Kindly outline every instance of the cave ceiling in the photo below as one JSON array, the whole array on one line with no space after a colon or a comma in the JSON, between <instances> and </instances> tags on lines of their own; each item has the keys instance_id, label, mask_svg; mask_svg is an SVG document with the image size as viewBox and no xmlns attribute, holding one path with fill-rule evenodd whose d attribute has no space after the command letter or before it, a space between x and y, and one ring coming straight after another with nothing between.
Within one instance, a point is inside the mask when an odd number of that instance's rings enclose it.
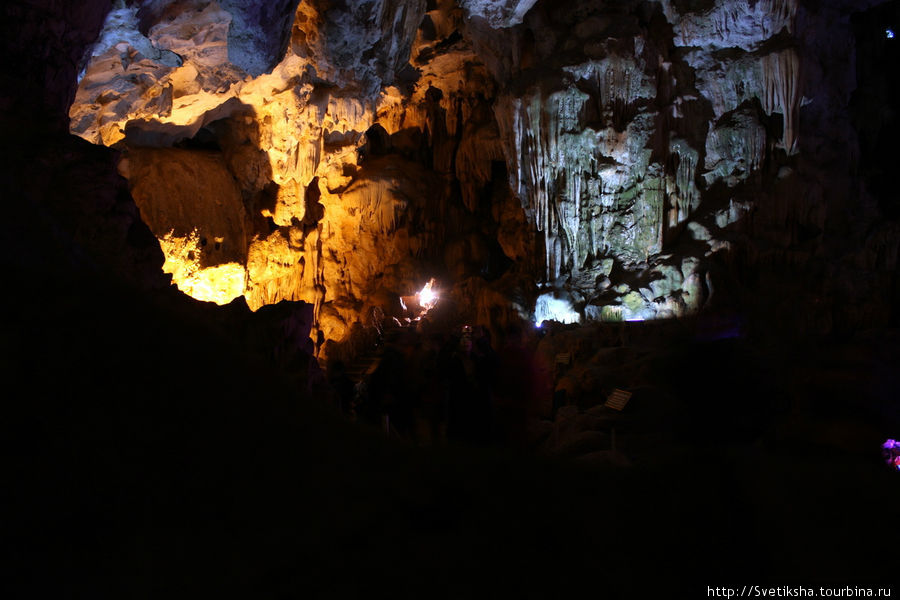
<instances>
[{"instance_id":1,"label":"cave ceiling","mask_svg":"<svg viewBox=\"0 0 900 600\"><path fill-rule=\"evenodd\" d=\"M847 32L847 2L827 2L810 11L797 0L680 0L593 2L526 0L280 0L276 2L147 0L115 3L85 61L70 116L70 131L88 141L121 150L119 166L145 221L159 241L175 285L197 299L224 304L242 296L253 310L286 299L314 304L317 333L339 342L378 308L389 312L432 277L479 323L507 319L642 320L693 314L711 300L715 287L711 265L767 223L773 247L796 248L798 232L825 230L827 193L797 166L804 154L820 155L831 142L815 123L846 120L835 113L851 92L851 84L825 81L828 69L849 69L853 52L832 50L825 59L813 51L832 31Z\"/></svg>"}]
</instances>

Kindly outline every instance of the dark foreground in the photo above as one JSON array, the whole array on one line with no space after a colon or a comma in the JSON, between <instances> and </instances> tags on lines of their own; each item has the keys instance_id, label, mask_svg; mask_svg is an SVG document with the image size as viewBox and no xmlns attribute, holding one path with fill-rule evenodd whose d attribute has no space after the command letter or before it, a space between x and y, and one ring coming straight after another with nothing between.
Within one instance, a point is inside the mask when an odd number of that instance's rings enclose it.
<instances>
[{"instance_id":1,"label":"dark foreground","mask_svg":"<svg viewBox=\"0 0 900 600\"><path fill-rule=\"evenodd\" d=\"M851 362L844 351L851 342L762 352L748 341L695 342L688 348L670 348L669 355L691 357L671 366L672 394L684 396L687 417L673 421L670 445L626 469L523 455L499 448L418 448L384 439L377 431L353 426L266 361L231 342L227 332L183 309L117 288L92 288L83 281L51 283L53 297L17 303L4 337L6 403L14 412L4 423L4 455L11 459L5 532L7 583L22 597L311 597L468 597L487 594L503 597L650 597L654 591L704 598L710 585L887 585L897 575L900 477L881 464L878 445L897 423L895 370L890 335L855 344L885 352ZM780 397L803 396L789 407L758 409L752 398L775 387ZM846 396L847 388L860 390L855 400Z\"/></svg>"}]
</instances>

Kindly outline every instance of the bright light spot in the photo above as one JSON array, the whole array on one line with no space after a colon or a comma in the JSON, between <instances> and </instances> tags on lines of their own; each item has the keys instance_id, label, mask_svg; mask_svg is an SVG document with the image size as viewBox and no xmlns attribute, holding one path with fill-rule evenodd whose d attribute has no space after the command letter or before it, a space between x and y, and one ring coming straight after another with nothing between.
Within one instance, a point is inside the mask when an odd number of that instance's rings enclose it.
<instances>
[{"instance_id":1,"label":"bright light spot","mask_svg":"<svg viewBox=\"0 0 900 600\"><path fill-rule=\"evenodd\" d=\"M199 233L196 229L186 236L178 237L171 231L158 240L165 258L162 271L172 275L172 281L180 291L200 301L213 302L220 305L227 304L244 293L246 268L235 261L209 267L201 266L204 250Z\"/></svg>"},{"instance_id":2,"label":"bright light spot","mask_svg":"<svg viewBox=\"0 0 900 600\"><path fill-rule=\"evenodd\" d=\"M889 39L893 39L895 36L894 31L891 29L887 29L885 30L886 38Z\"/></svg>"},{"instance_id":3,"label":"bright light spot","mask_svg":"<svg viewBox=\"0 0 900 600\"><path fill-rule=\"evenodd\" d=\"M538 297L535 308L535 322L540 326L544 321L553 320L565 324L580 322L581 318L579 313L575 311L569 302L563 299L555 298L552 293L547 293Z\"/></svg>"},{"instance_id":4,"label":"bright light spot","mask_svg":"<svg viewBox=\"0 0 900 600\"><path fill-rule=\"evenodd\" d=\"M643 322L645 319L642 317L635 317L637 318L632 318L626 319L626 321L631 322Z\"/></svg>"},{"instance_id":5,"label":"bright light spot","mask_svg":"<svg viewBox=\"0 0 900 600\"><path fill-rule=\"evenodd\" d=\"M434 307L438 299L438 295L433 289L434 279L429 280L423 288L423 289L416 294L420 305L425 311L427 311Z\"/></svg>"}]
</instances>

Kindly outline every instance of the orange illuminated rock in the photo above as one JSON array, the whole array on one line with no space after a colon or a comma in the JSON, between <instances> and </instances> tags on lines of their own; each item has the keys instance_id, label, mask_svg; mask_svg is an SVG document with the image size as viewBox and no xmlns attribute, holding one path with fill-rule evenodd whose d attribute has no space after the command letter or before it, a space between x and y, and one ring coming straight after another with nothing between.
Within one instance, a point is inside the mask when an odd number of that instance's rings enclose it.
<instances>
[{"instance_id":1,"label":"orange illuminated rock","mask_svg":"<svg viewBox=\"0 0 900 600\"><path fill-rule=\"evenodd\" d=\"M252 310L282 300L302 300L314 305L317 334L339 341L375 307L391 315L402 297L412 297L432 275L446 276L447 298L471 291L470 313L486 323L534 313L537 282L566 293L579 317L607 316L648 319L698 311L710 297L709 259L731 249L730 237L759 194L753 192L773 150L798 151L804 54L791 45L798 8L796 0L731 1L638 3L562 3L553 9L532 0L369 0L282 2L266 4L181 0L113 10L83 76L70 115L73 134L128 151L123 169L144 218L160 242L176 285L196 298L224 301L243 295ZM677 281L669 274L686 261L693 267ZM261 20L273 10L271 37ZM768 119L782 114L783 126L774 128ZM728 189L745 197L719 198Z\"/></svg>"}]
</instances>

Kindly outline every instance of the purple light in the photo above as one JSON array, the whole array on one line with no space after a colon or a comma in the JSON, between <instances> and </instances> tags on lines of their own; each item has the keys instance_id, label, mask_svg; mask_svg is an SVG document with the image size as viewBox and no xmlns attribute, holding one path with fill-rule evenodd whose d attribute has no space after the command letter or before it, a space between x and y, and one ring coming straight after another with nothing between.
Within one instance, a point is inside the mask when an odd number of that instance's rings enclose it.
<instances>
[{"instance_id":1,"label":"purple light","mask_svg":"<svg viewBox=\"0 0 900 600\"><path fill-rule=\"evenodd\" d=\"M882 444L883 452L883 456L887 464L895 469L900 470L900 441L889 439Z\"/></svg>"}]
</instances>

